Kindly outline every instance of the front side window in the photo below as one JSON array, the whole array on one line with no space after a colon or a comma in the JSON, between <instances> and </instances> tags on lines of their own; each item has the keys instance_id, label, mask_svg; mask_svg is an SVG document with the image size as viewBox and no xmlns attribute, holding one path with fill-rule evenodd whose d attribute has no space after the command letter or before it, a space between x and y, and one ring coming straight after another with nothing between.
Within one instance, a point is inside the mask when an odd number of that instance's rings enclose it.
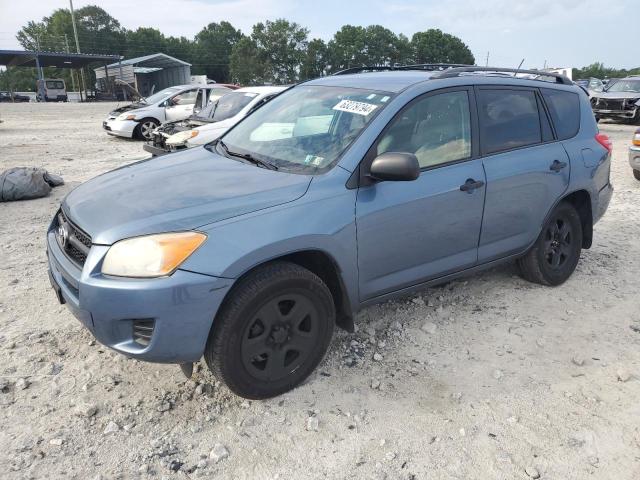
<instances>
[{"instance_id":1,"label":"front side window","mask_svg":"<svg viewBox=\"0 0 640 480\"><path fill-rule=\"evenodd\" d=\"M196 103L196 99L198 94L198 90L191 90L189 91L183 92L177 95L172 98L172 105L192 105Z\"/></svg>"},{"instance_id":2,"label":"front side window","mask_svg":"<svg viewBox=\"0 0 640 480\"><path fill-rule=\"evenodd\" d=\"M387 152L403 152L415 154L422 169L465 159L471 157L471 129L468 93L464 91L443 93L425 97L417 101L400 113L391 123L377 145L377 155Z\"/></svg>"},{"instance_id":3,"label":"front side window","mask_svg":"<svg viewBox=\"0 0 640 480\"><path fill-rule=\"evenodd\" d=\"M481 129L483 152L489 154L540 143L542 139L540 121L535 93L528 90L521 90L481 89L479 97L479 114Z\"/></svg>"},{"instance_id":4,"label":"front side window","mask_svg":"<svg viewBox=\"0 0 640 480\"><path fill-rule=\"evenodd\" d=\"M302 85L286 91L272 99L250 115L222 138L229 152L236 152L262 159L280 168L303 173L313 174L332 166L351 143L393 96L389 93L344 87ZM220 104L239 91L224 96L219 100Z\"/></svg>"}]
</instances>

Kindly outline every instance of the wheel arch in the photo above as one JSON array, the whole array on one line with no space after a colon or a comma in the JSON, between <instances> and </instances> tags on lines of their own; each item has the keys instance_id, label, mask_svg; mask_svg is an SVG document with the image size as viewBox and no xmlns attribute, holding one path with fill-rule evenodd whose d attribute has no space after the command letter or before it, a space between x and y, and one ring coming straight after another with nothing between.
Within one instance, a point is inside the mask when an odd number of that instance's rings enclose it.
<instances>
[{"instance_id":1,"label":"wheel arch","mask_svg":"<svg viewBox=\"0 0 640 480\"><path fill-rule=\"evenodd\" d=\"M268 264L283 261L296 264L310 271L319 277L327 286L331 292L336 310L336 325L350 333L354 333L354 315L350 300L349 294L344 282L341 270L334 258L324 250L316 249L306 249L282 254L256 264L246 270L235 280L234 285L257 269ZM222 304L233 294L233 286L226 295Z\"/></svg>"},{"instance_id":2,"label":"wheel arch","mask_svg":"<svg viewBox=\"0 0 640 480\"><path fill-rule=\"evenodd\" d=\"M155 117L151 116L146 116L139 120L136 120L137 124L134 130L136 136L143 138L141 134L140 129L142 123L147 120L151 120L155 121L158 125L158 126L163 125L161 121Z\"/></svg>"},{"instance_id":3,"label":"wheel arch","mask_svg":"<svg viewBox=\"0 0 640 480\"><path fill-rule=\"evenodd\" d=\"M582 238L582 248L587 249L591 247L593 239L593 218L591 196L587 190L577 190L564 196L561 200L574 206L580 217L583 235Z\"/></svg>"}]
</instances>

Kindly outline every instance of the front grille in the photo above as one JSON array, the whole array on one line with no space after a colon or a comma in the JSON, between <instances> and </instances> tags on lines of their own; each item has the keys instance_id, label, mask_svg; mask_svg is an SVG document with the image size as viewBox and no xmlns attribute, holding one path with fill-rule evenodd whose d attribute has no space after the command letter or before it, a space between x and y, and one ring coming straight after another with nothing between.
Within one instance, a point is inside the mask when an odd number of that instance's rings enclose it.
<instances>
[{"instance_id":1,"label":"front grille","mask_svg":"<svg viewBox=\"0 0 640 480\"><path fill-rule=\"evenodd\" d=\"M60 247L68 258L80 266L84 265L92 243L90 236L81 230L70 221L61 209L57 216L57 220L58 228L56 232L56 239Z\"/></svg>"},{"instance_id":2,"label":"front grille","mask_svg":"<svg viewBox=\"0 0 640 480\"><path fill-rule=\"evenodd\" d=\"M149 319L141 319L139 320L133 320L132 324L133 326L133 340L140 345L145 346L149 345L153 333L155 320Z\"/></svg>"}]
</instances>

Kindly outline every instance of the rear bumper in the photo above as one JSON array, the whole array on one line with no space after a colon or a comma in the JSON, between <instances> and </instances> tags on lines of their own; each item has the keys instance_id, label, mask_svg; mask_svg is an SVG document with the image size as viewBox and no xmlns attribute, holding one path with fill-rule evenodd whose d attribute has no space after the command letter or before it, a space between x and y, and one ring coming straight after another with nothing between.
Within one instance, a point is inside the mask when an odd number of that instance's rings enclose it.
<instances>
[{"instance_id":1,"label":"rear bumper","mask_svg":"<svg viewBox=\"0 0 640 480\"><path fill-rule=\"evenodd\" d=\"M55 238L54 228L50 227L47 236L47 253L52 285L71 312L95 337L100 343L130 357L146 361L166 363L183 363L197 361L203 354L212 324L217 311L231 285L231 280L179 270L169 277L153 279L128 279L103 276L100 271L103 259L109 247L96 245L92 246L84 266L80 267L69 259L60 248ZM153 329L149 343L143 345L134 335L134 321L152 321Z\"/></svg>"},{"instance_id":2,"label":"rear bumper","mask_svg":"<svg viewBox=\"0 0 640 480\"><path fill-rule=\"evenodd\" d=\"M598 196L597 207L594 213L594 224L604 215L608 207L612 197L614 189L612 185L609 183L599 191Z\"/></svg>"},{"instance_id":3,"label":"rear bumper","mask_svg":"<svg viewBox=\"0 0 640 480\"><path fill-rule=\"evenodd\" d=\"M640 147L630 147L629 156L629 162L632 169L640 171Z\"/></svg>"}]
</instances>

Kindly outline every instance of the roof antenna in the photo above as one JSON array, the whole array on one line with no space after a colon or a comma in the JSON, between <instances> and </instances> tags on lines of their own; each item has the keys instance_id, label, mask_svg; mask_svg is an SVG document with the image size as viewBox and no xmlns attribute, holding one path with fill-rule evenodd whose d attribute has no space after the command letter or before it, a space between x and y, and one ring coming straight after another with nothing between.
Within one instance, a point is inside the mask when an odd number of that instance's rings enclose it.
<instances>
[{"instance_id":1,"label":"roof antenna","mask_svg":"<svg viewBox=\"0 0 640 480\"><path fill-rule=\"evenodd\" d=\"M514 73L514 75L512 76L517 77L515 76L519 73L518 72L522 66L525 60L525 58L523 58L519 65Z\"/></svg>"}]
</instances>

